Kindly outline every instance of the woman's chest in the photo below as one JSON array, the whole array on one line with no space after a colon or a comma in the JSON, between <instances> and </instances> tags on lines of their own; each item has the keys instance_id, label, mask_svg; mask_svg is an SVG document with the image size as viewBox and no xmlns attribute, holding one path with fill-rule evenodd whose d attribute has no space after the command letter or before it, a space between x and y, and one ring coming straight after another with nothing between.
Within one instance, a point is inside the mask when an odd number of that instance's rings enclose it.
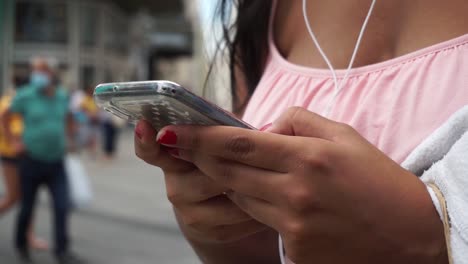
<instances>
[{"instance_id":1,"label":"woman's chest","mask_svg":"<svg viewBox=\"0 0 468 264\"><path fill-rule=\"evenodd\" d=\"M367 26L353 66L358 67L382 62L468 33L468 21L465 14L468 9L468 1L462 0L454 0L443 2L437 0L415 1L398 0L392 1L381 1L377 0ZM328 68L314 44L306 27L305 18L309 21L311 27L317 38L320 45L336 69L342 69L347 67L358 36L369 9L371 1L322 0L316 1L307 1L306 10L307 17L303 17L302 0L287 1L283 0L278 0L274 12L272 33L274 41L280 53L290 62L299 65L315 68Z\"/></svg>"},{"instance_id":2,"label":"woman's chest","mask_svg":"<svg viewBox=\"0 0 468 264\"><path fill-rule=\"evenodd\" d=\"M381 64L354 69L348 79L344 81L342 90L332 108L329 118L352 126L363 136L397 162L402 162L413 149L432 132L447 120L449 116L468 103L468 41L468 34L448 45L442 44L425 51ZM277 57L273 56L270 60L263 76L245 111L244 120L256 127L260 127L275 120L289 107L300 106L321 115L332 98L335 87L331 78L325 75L323 70L317 70L286 65Z\"/></svg>"}]
</instances>

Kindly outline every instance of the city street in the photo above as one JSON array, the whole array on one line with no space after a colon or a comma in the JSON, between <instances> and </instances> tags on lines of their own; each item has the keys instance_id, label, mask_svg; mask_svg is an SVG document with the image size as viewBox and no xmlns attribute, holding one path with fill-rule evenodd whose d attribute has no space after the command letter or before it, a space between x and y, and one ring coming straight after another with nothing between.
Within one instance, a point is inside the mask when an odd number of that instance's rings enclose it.
<instances>
[{"instance_id":1,"label":"city street","mask_svg":"<svg viewBox=\"0 0 468 264\"><path fill-rule=\"evenodd\" d=\"M72 250L91 264L193 264L200 263L178 230L173 215L171 207L166 198L162 173L159 169L152 167L137 159L134 154L132 130L127 130L120 135L119 150L119 156L113 161L105 161L82 154L82 159L88 171L92 184L94 197L93 202L90 206L76 212L71 216ZM19 263L16 259L12 244L14 225L14 220L16 216L16 208L4 216L0 216L0 263L10 264ZM36 212L36 232L52 244L51 235L51 226L47 192L43 188ZM42 264L54 263L49 252L34 252L35 263ZM0 183L0 196L3 192L3 183Z\"/></svg>"}]
</instances>

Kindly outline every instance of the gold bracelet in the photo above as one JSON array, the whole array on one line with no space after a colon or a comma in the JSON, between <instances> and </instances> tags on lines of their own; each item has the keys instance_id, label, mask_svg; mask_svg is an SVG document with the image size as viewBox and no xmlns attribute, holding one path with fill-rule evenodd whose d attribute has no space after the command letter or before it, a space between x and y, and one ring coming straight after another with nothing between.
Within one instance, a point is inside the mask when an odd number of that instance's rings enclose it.
<instances>
[{"instance_id":1,"label":"gold bracelet","mask_svg":"<svg viewBox=\"0 0 468 264\"><path fill-rule=\"evenodd\" d=\"M433 183L429 183L428 185L434 192L439 202L442 212L442 216L444 228L444 233L446 244L449 264L453 264L450 236L450 231L451 225L450 220L447 209L447 204L445 198L443 194L440 190L438 186Z\"/></svg>"}]
</instances>

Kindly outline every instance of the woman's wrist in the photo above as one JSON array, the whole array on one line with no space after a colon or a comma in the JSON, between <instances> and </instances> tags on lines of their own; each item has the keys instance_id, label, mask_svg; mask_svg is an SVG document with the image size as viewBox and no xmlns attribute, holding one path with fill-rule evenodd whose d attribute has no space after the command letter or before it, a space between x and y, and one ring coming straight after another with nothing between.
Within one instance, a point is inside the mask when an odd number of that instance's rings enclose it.
<instances>
[{"instance_id":1,"label":"woman's wrist","mask_svg":"<svg viewBox=\"0 0 468 264\"><path fill-rule=\"evenodd\" d=\"M444 264L448 263L447 249L445 239L443 223L437 211L430 194L424 183L418 179L412 179L417 181L410 195L406 201L410 203L410 211L414 215L406 219L413 219L409 226L404 223L399 223L403 226L401 230L409 230L410 234L403 234L403 244L406 248L402 248L403 258L409 259L413 263L423 263ZM413 174L409 177L415 177Z\"/></svg>"},{"instance_id":2,"label":"woman's wrist","mask_svg":"<svg viewBox=\"0 0 468 264\"><path fill-rule=\"evenodd\" d=\"M444 196L439 187L434 183L429 183L425 186L436 210L442 223L444 230L444 239L445 243L441 249L441 253L436 263L452 263L451 241L451 232L450 221L447 209L446 201Z\"/></svg>"}]
</instances>

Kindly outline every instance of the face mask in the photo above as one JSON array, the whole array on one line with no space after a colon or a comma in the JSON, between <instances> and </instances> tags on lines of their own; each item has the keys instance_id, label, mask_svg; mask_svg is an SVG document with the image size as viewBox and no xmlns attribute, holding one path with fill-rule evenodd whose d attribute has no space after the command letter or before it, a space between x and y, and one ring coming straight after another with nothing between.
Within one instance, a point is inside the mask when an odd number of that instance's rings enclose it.
<instances>
[{"instance_id":1,"label":"face mask","mask_svg":"<svg viewBox=\"0 0 468 264\"><path fill-rule=\"evenodd\" d=\"M51 83L50 77L48 75L41 72L34 72L31 74L30 81L31 85L32 85L36 87L41 90L42 90L49 86Z\"/></svg>"}]
</instances>

